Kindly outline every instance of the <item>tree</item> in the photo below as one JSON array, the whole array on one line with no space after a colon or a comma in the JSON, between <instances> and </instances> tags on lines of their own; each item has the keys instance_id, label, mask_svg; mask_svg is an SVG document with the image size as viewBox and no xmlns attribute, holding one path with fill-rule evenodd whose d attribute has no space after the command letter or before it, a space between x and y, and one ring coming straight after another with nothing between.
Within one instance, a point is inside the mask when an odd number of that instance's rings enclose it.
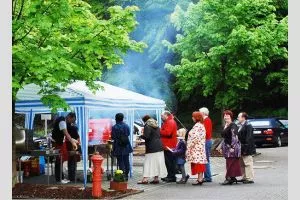
<instances>
[{"instance_id":1,"label":"tree","mask_svg":"<svg viewBox=\"0 0 300 200\"><path fill-rule=\"evenodd\" d=\"M203 96L214 96L215 104L216 108L237 108L247 97L247 90L252 85L253 77L256 72L268 69L273 61L287 61L287 17L278 17L276 10L276 2L271 0L239 0L235 1L227 0L203 0L196 4L190 4L186 12L177 6L172 16L172 21L175 26L182 34L177 34L177 40L175 44L165 43L169 48L181 56L181 62L177 65L166 64L167 69L176 76L176 81L175 85L178 89L179 93L183 99L187 98L196 92L200 92ZM279 74L267 76L266 80L270 82L280 76ZM285 78L280 75L281 83L285 84ZM287 71L287 65L281 65L282 70Z\"/></svg>"},{"instance_id":2,"label":"tree","mask_svg":"<svg viewBox=\"0 0 300 200\"><path fill-rule=\"evenodd\" d=\"M54 110L61 107L66 108L66 104L53 92L64 89L69 84L77 80L82 80L86 82L90 89L97 89L99 86L94 84L94 80L99 79L104 68L110 68L115 64L121 64L123 61L121 56L129 50L141 51L145 45L130 39L129 33L134 30L136 24L134 12L139 9L133 6L123 9L117 5L108 9L110 17L107 20L99 19L91 12L89 3L79 0L69 1L65 0L39 1L33 1L15 0L13 3L13 99L16 100L16 95L19 89L29 83L34 83L42 87L41 93L44 95L42 101L47 105L51 106Z\"/></svg>"},{"instance_id":3,"label":"tree","mask_svg":"<svg viewBox=\"0 0 300 200\"><path fill-rule=\"evenodd\" d=\"M13 61L12 65L13 79L12 81L13 113L15 112L15 104L17 92L25 85L30 83L34 83L41 86L42 101L45 105L50 106L54 112L59 108L69 108L65 101L58 96L55 92L63 90L71 83L77 80L83 80L91 90L99 89L99 85L95 84L94 81L101 78L102 70L106 68L110 68L114 65L123 63L122 57L128 50L141 51L145 46L145 44L131 39L129 33L133 31L137 23L135 19L135 12L139 9L134 6L123 8L119 6L109 7L105 13L105 17L95 10L91 11L91 6L83 0L53 0L49 1L39 0L12 0L12 30L13 34L12 41ZM14 152L14 140L13 142L13 150ZM13 162L15 154L13 153Z\"/></svg>"}]
</instances>

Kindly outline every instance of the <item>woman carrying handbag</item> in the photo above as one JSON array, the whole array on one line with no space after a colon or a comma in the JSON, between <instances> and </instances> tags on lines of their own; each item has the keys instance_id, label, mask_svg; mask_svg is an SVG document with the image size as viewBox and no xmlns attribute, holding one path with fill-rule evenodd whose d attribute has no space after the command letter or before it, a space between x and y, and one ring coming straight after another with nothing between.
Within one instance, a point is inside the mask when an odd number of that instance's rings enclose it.
<instances>
[{"instance_id":1,"label":"woman carrying handbag","mask_svg":"<svg viewBox=\"0 0 300 200\"><path fill-rule=\"evenodd\" d=\"M230 110L226 110L223 114L225 125L223 130L221 134L224 139L221 146L221 150L225 159L226 159L226 170L225 181L220 185L232 185L233 183L237 183L237 181L236 177L240 176L242 175L240 163L239 158L240 160L241 154L241 145L237 135L238 133L238 129L237 125L233 122L233 114Z\"/></svg>"}]
</instances>

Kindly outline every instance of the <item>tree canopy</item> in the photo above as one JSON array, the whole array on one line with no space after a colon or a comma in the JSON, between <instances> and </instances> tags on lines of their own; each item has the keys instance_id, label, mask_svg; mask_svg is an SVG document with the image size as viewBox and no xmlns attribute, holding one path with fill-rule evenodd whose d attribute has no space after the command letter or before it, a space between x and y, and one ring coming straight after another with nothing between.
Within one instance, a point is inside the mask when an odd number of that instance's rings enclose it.
<instances>
[{"instance_id":1,"label":"tree canopy","mask_svg":"<svg viewBox=\"0 0 300 200\"><path fill-rule=\"evenodd\" d=\"M265 74L264 81L268 84L275 82L279 85L278 90L285 94L287 93L287 56L288 52L287 48L288 18L284 11L286 1L259 0L239 0L235 1L227 0L203 0L195 4L191 3L186 11L177 6L171 17L172 22L179 32L176 43L172 44L166 41L165 44L181 58L180 63L173 65L167 63L166 68L177 77L175 84L183 100L198 92L205 96L214 96L215 106L218 108L235 108L246 99L249 97L248 89L253 85L253 79L260 74Z\"/></svg>"},{"instance_id":2,"label":"tree canopy","mask_svg":"<svg viewBox=\"0 0 300 200\"><path fill-rule=\"evenodd\" d=\"M99 87L93 82L101 77L103 69L110 68L114 65L123 63L122 57L128 50L132 50L140 52L146 45L131 39L129 35L136 27L135 12L139 10L136 6L132 6L124 8L117 6L108 7L105 14L101 14L102 10L93 9L87 2L80 0L53 0L49 1L39 0L13 0L12 20L13 38L12 37L13 62L12 66L13 76L12 86L13 92L13 99L15 102L17 93L25 84L34 83L42 87L40 93L43 95L42 102L55 110L59 108L65 108L69 107L65 103L59 96L55 95L55 91L63 90L69 84L77 80L84 80L92 91Z\"/></svg>"}]
</instances>

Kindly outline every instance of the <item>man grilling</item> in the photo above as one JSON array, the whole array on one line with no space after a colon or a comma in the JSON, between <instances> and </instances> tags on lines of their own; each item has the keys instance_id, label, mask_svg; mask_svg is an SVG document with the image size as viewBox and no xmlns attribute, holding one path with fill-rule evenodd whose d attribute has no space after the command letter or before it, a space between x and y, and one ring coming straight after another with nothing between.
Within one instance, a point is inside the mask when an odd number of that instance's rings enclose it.
<instances>
[{"instance_id":1,"label":"man grilling","mask_svg":"<svg viewBox=\"0 0 300 200\"><path fill-rule=\"evenodd\" d=\"M66 136L66 140L70 142L74 150L77 150L77 144L79 144L79 142L75 139L71 137L67 129L67 124L70 125L76 121L76 117L75 113L71 112L65 117L61 116L62 117L59 117L55 120L54 125L52 132L52 138L54 141L54 145L55 149L59 149L60 151L61 156L62 156L63 150L63 145L64 139ZM64 179L64 175L61 169L61 165L59 156L56 157L55 166L55 177L57 182L61 181L60 180L60 172L62 176L62 179ZM67 182L62 180L62 184Z\"/></svg>"}]
</instances>

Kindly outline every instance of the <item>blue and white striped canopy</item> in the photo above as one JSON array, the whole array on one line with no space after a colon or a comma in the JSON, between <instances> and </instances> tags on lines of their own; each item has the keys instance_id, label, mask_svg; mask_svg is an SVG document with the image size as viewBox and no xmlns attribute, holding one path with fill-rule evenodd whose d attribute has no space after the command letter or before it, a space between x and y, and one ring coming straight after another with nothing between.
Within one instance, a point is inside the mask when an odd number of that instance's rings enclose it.
<instances>
[{"instance_id":1,"label":"blue and white striped canopy","mask_svg":"<svg viewBox=\"0 0 300 200\"><path fill-rule=\"evenodd\" d=\"M91 92L83 81L77 81L68 86L64 92L58 92L57 94L67 102L76 114L77 118L77 123L81 137L84 175L84 186L86 187L87 180L86 179L87 175L88 157L87 146L88 148L88 122L90 110L122 110L127 112L124 114L131 129L130 139L133 144L133 135L134 115L137 110L144 110L155 111L159 124L161 124L160 117L161 112L165 109L166 103L162 100L150 97L98 81L96 83L102 86L102 89L97 90L95 93ZM16 109L16 113L21 113L25 114L25 128L29 129L33 129L34 123L33 123L35 114L47 113L51 112L50 108L44 105L40 100L42 96L38 92L42 89L34 84L28 84L17 93L17 100L15 105ZM132 163L133 159L131 154L130 159L131 165L130 176L132 176Z\"/></svg>"}]
</instances>

